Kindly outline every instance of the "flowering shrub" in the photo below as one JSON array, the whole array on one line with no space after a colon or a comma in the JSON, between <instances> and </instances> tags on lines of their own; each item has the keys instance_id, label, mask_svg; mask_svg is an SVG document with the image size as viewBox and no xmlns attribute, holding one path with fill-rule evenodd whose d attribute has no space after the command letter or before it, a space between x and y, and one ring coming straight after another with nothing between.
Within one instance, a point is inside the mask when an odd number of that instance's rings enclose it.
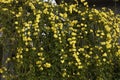
<instances>
[{"instance_id":1,"label":"flowering shrub","mask_svg":"<svg viewBox=\"0 0 120 80\"><path fill-rule=\"evenodd\" d=\"M54 5L50 3L44 2L41 0L0 0L0 19L1 29L3 34L0 40L3 45L4 49L4 54L9 53L8 57L5 62L0 69L0 73L2 73L2 77L8 80L112 80L116 80L120 78L120 68L119 70L120 64L120 60L119 31L120 31L119 26L120 22L119 15L115 15L113 11L109 9L103 8L99 10L93 8L89 8L87 1L81 0L82 4L81 5L75 4L70 4L72 5L66 3L58 5Z\"/></svg>"}]
</instances>

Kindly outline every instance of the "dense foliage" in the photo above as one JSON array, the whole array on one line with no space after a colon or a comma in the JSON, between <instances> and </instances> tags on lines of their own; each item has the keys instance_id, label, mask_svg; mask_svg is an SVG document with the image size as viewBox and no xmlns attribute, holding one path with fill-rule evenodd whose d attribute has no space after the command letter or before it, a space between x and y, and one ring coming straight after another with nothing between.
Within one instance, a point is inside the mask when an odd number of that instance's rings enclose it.
<instances>
[{"instance_id":1,"label":"dense foliage","mask_svg":"<svg viewBox=\"0 0 120 80\"><path fill-rule=\"evenodd\" d=\"M120 79L120 49L119 40L120 36L119 35L120 31L119 27L120 21L119 15L115 15L113 11L109 9L103 8L99 10L92 8L90 8L85 0L81 0L82 4L81 5L75 4L71 4L63 3L65 4L56 5L40 0L0 0L0 21L1 33L3 33L2 38L1 36L0 41L3 45L4 49L4 56L7 52L8 56L5 62L0 69L0 73L1 73L3 78L6 78L6 80L116 80Z\"/></svg>"}]
</instances>

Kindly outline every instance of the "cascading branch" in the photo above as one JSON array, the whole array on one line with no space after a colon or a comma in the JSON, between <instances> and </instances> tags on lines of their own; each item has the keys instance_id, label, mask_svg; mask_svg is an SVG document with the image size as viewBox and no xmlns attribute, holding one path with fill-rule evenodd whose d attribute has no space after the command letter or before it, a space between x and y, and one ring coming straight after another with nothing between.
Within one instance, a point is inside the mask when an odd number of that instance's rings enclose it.
<instances>
[{"instance_id":1,"label":"cascading branch","mask_svg":"<svg viewBox=\"0 0 120 80\"><path fill-rule=\"evenodd\" d=\"M3 34L0 40L4 46L5 50L9 50L9 55L6 60L4 64L3 63L0 69L0 72L3 78L7 80L45 80L86 80L90 79L91 80L112 80L119 79L119 75L120 59L119 33L120 31L119 26L120 22L119 15L115 15L112 10L103 8L104 9L98 10L93 8L89 8L87 2L83 0L81 0L82 7L77 4L72 4L62 3L58 5L54 5L50 3L44 2L41 0L0 0L0 23L2 26L2 30ZM9 47L8 43L5 42L6 40L10 42L11 46Z\"/></svg>"}]
</instances>

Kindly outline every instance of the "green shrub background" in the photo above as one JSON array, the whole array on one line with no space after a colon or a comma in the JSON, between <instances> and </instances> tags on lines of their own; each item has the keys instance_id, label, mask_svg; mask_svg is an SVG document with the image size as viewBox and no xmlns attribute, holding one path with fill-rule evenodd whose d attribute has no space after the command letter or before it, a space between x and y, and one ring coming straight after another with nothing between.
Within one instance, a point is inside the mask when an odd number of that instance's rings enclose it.
<instances>
[{"instance_id":1,"label":"green shrub background","mask_svg":"<svg viewBox=\"0 0 120 80\"><path fill-rule=\"evenodd\" d=\"M120 28L119 30L120 20L119 15L114 14L112 10L105 8L98 10L93 8L89 8L87 1L81 0L82 5L74 4L70 4L72 5L66 3L58 5L51 4L51 3L40 0L0 0L0 30L3 34L0 41L3 45L4 54L8 53L8 57L5 62L0 68L0 72L3 78L7 80L120 80L120 49L119 40Z\"/></svg>"}]
</instances>

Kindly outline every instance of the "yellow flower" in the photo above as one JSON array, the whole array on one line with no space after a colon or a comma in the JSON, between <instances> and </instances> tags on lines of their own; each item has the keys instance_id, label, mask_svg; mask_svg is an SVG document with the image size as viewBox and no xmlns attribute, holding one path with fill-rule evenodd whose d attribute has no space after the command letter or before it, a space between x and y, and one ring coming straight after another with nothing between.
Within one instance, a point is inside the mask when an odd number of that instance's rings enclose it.
<instances>
[{"instance_id":1,"label":"yellow flower","mask_svg":"<svg viewBox=\"0 0 120 80\"><path fill-rule=\"evenodd\" d=\"M40 50L44 50L42 46L40 49Z\"/></svg>"},{"instance_id":2,"label":"yellow flower","mask_svg":"<svg viewBox=\"0 0 120 80\"><path fill-rule=\"evenodd\" d=\"M3 73L3 69L0 69L0 73Z\"/></svg>"},{"instance_id":3,"label":"yellow flower","mask_svg":"<svg viewBox=\"0 0 120 80\"><path fill-rule=\"evenodd\" d=\"M27 48L25 48L25 51L29 51L29 49Z\"/></svg>"},{"instance_id":4,"label":"yellow flower","mask_svg":"<svg viewBox=\"0 0 120 80\"><path fill-rule=\"evenodd\" d=\"M85 54L86 59L87 58L89 58L91 57L87 54Z\"/></svg>"},{"instance_id":5,"label":"yellow flower","mask_svg":"<svg viewBox=\"0 0 120 80\"><path fill-rule=\"evenodd\" d=\"M44 67L49 68L51 67L51 64L50 63L46 63L45 62Z\"/></svg>"},{"instance_id":6,"label":"yellow flower","mask_svg":"<svg viewBox=\"0 0 120 80\"><path fill-rule=\"evenodd\" d=\"M64 49L61 49L61 52L64 52Z\"/></svg>"},{"instance_id":7,"label":"yellow flower","mask_svg":"<svg viewBox=\"0 0 120 80\"><path fill-rule=\"evenodd\" d=\"M67 18L67 13L64 13L63 16L65 18Z\"/></svg>"},{"instance_id":8,"label":"yellow flower","mask_svg":"<svg viewBox=\"0 0 120 80\"><path fill-rule=\"evenodd\" d=\"M0 2L5 3L9 3L13 1L14 0L0 0Z\"/></svg>"},{"instance_id":9,"label":"yellow flower","mask_svg":"<svg viewBox=\"0 0 120 80\"><path fill-rule=\"evenodd\" d=\"M69 10L71 14L72 12L74 7L75 9L76 5L73 5L73 4L69 6Z\"/></svg>"},{"instance_id":10,"label":"yellow flower","mask_svg":"<svg viewBox=\"0 0 120 80\"><path fill-rule=\"evenodd\" d=\"M109 39L111 39L111 34L109 32L107 35L108 40Z\"/></svg>"},{"instance_id":11,"label":"yellow flower","mask_svg":"<svg viewBox=\"0 0 120 80\"><path fill-rule=\"evenodd\" d=\"M42 61L46 59L44 58L40 58Z\"/></svg>"},{"instance_id":12,"label":"yellow flower","mask_svg":"<svg viewBox=\"0 0 120 80\"><path fill-rule=\"evenodd\" d=\"M105 42L100 42L101 45L105 45L107 43Z\"/></svg>"},{"instance_id":13,"label":"yellow flower","mask_svg":"<svg viewBox=\"0 0 120 80\"><path fill-rule=\"evenodd\" d=\"M7 63L12 59L9 58L7 58L6 63Z\"/></svg>"},{"instance_id":14,"label":"yellow flower","mask_svg":"<svg viewBox=\"0 0 120 80\"><path fill-rule=\"evenodd\" d=\"M120 51L119 49L117 53L116 51L116 56L120 56Z\"/></svg>"},{"instance_id":15,"label":"yellow flower","mask_svg":"<svg viewBox=\"0 0 120 80\"><path fill-rule=\"evenodd\" d=\"M85 2L85 0L81 0L81 2Z\"/></svg>"},{"instance_id":16,"label":"yellow flower","mask_svg":"<svg viewBox=\"0 0 120 80\"><path fill-rule=\"evenodd\" d=\"M76 40L76 37L72 37L73 40Z\"/></svg>"},{"instance_id":17,"label":"yellow flower","mask_svg":"<svg viewBox=\"0 0 120 80\"><path fill-rule=\"evenodd\" d=\"M33 35L36 36L38 35L38 32L34 32Z\"/></svg>"},{"instance_id":18,"label":"yellow flower","mask_svg":"<svg viewBox=\"0 0 120 80\"><path fill-rule=\"evenodd\" d=\"M98 59L100 57L97 55L93 58Z\"/></svg>"},{"instance_id":19,"label":"yellow flower","mask_svg":"<svg viewBox=\"0 0 120 80\"><path fill-rule=\"evenodd\" d=\"M29 36L27 39L28 41L32 41L32 40Z\"/></svg>"},{"instance_id":20,"label":"yellow flower","mask_svg":"<svg viewBox=\"0 0 120 80\"><path fill-rule=\"evenodd\" d=\"M7 11L9 9L7 8L2 8L3 11Z\"/></svg>"},{"instance_id":21,"label":"yellow flower","mask_svg":"<svg viewBox=\"0 0 120 80\"><path fill-rule=\"evenodd\" d=\"M39 56L41 56L44 55L40 52L36 54Z\"/></svg>"},{"instance_id":22,"label":"yellow flower","mask_svg":"<svg viewBox=\"0 0 120 80\"><path fill-rule=\"evenodd\" d=\"M66 72L65 71L62 75L64 78L66 76Z\"/></svg>"},{"instance_id":23,"label":"yellow flower","mask_svg":"<svg viewBox=\"0 0 120 80\"><path fill-rule=\"evenodd\" d=\"M28 44L28 42L25 42L26 47Z\"/></svg>"},{"instance_id":24,"label":"yellow flower","mask_svg":"<svg viewBox=\"0 0 120 80\"><path fill-rule=\"evenodd\" d=\"M107 44L106 47L107 49L108 47L108 49L112 47L112 45L111 44Z\"/></svg>"},{"instance_id":25,"label":"yellow flower","mask_svg":"<svg viewBox=\"0 0 120 80\"><path fill-rule=\"evenodd\" d=\"M79 48L78 51L84 51L84 48Z\"/></svg>"},{"instance_id":26,"label":"yellow flower","mask_svg":"<svg viewBox=\"0 0 120 80\"><path fill-rule=\"evenodd\" d=\"M36 50L35 46L34 48L33 46L32 50Z\"/></svg>"},{"instance_id":27,"label":"yellow flower","mask_svg":"<svg viewBox=\"0 0 120 80\"><path fill-rule=\"evenodd\" d=\"M41 61L37 61L36 63L37 65L43 63Z\"/></svg>"},{"instance_id":28,"label":"yellow flower","mask_svg":"<svg viewBox=\"0 0 120 80\"><path fill-rule=\"evenodd\" d=\"M19 11L22 11L24 9L21 7L19 7Z\"/></svg>"},{"instance_id":29,"label":"yellow flower","mask_svg":"<svg viewBox=\"0 0 120 80\"><path fill-rule=\"evenodd\" d=\"M2 78L5 78L7 76L3 75L2 74Z\"/></svg>"},{"instance_id":30,"label":"yellow flower","mask_svg":"<svg viewBox=\"0 0 120 80\"><path fill-rule=\"evenodd\" d=\"M106 57L107 55L105 52L102 56Z\"/></svg>"},{"instance_id":31,"label":"yellow flower","mask_svg":"<svg viewBox=\"0 0 120 80\"><path fill-rule=\"evenodd\" d=\"M15 24L18 24L18 21L15 21Z\"/></svg>"},{"instance_id":32,"label":"yellow flower","mask_svg":"<svg viewBox=\"0 0 120 80\"><path fill-rule=\"evenodd\" d=\"M48 8L45 8L43 11L43 13L48 14L49 12L48 13Z\"/></svg>"},{"instance_id":33,"label":"yellow flower","mask_svg":"<svg viewBox=\"0 0 120 80\"><path fill-rule=\"evenodd\" d=\"M64 63L64 60L61 60L61 63Z\"/></svg>"},{"instance_id":34,"label":"yellow flower","mask_svg":"<svg viewBox=\"0 0 120 80\"><path fill-rule=\"evenodd\" d=\"M52 35L55 37L53 38L58 38L57 34Z\"/></svg>"},{"instance_id":35,"label":"yellow flower","mask_svg":"<svg viewBox=\"0 0 120 80\"><path fill-rule=\"evenodd\" d=\"M29 5L31 8L31 9L35 10L35 5L34 7L33 3L29 3Z\"/></svg>"},{"instance_id":36,"label":"yellow flower","mask_svg":"<svg viewBox=\"0 0 120 80\"><path fill-rule=\"evenodd\" d=\"M21 56L18 54L17 53L16 58L19 58Z\"/></svg>"},{"instance_id":37,"label":"yellow flower","mask_svg":"<svg viewBox=\"0 0 120 80\"><path fill-rule=\"evenodd\" d=\"M86 2L83 3L85 7L86 6L89 4Z\"/></svg>"},{"instance_id":38,"label":"yellow flower","mask_svg":"<svg viewBox=\"0 0 120 80\"><path fill-rule=\"evenodd\" d=\"M23 55L20 55L20 58L23 58Z\"/></svg>"},{"instance_id":39,"label":"yellow flower","mask_svg":"<svg viewBox=\"0 0 120 80\"><path fill-rule=\"evenodd\" d=\"M97 9L93 9L93 13L94 12L97 14L99 14L99 11Z\"/></svg>"},{"instance_id":40,"label":"yellow flower","mask_svg":"<svg viewBox=\"0 0 120 80\"><path fill-rule=\"evenodd\" d=\"M41 72L43 69L43 67L40 67Z\"/></svg>"},{"instance_id":41,"label":"yellow flower","mask_svg":"<svg viewBox=\"0 0 120 80\"><path fill-rule=\"evenodd\" d=\"M93 54L92 50L91 52L90 50L89 54Z\"/></svg>"},{"instance_id":42,"label":"yellow flower","mask_svg":"<svg viewBox=\"0 0 120 80\"><path fill-rule=\"evenodd\" d=\"M31 32L29 31L26 33L29 35L31 35Z\"/></svg>"},{"instance_id":43,"label":"yellow flower","mask_svg":"<svg viewBox=\"0 0 120 80\"><path fill-rule=\"evenodd\" d=\"M80 65L79 67L78 65L78 69L82 69L84 67Z\"/></svg>"},{"instance_id":44,"label":"yellow flower","mask_svg":"<svg viewBox=\"0 0 120 80\"><path fill-rule=\"evenodd\" d=\"M107 25L105 25L105 28L107 32L110 32L111 28Z\"/></svg>"},{"instance_id":45,"label":"yellow flower","mask_svg":"<svg viewBox=\"0 0 120 80\"><path fill-rule=\"evenodd\" d=\"M104 57L103 59L104 63L106 60Z\"/></svg>"},{"instance_id":46,"label":"yellow flower","mask_svg":"<svg viewBox=\"0 0 120 80\"><path fill-rule=\"evenodd\" d=\"M102 31L101 35L104 36L105 35Z\"/></svg>"}]
</instances>

